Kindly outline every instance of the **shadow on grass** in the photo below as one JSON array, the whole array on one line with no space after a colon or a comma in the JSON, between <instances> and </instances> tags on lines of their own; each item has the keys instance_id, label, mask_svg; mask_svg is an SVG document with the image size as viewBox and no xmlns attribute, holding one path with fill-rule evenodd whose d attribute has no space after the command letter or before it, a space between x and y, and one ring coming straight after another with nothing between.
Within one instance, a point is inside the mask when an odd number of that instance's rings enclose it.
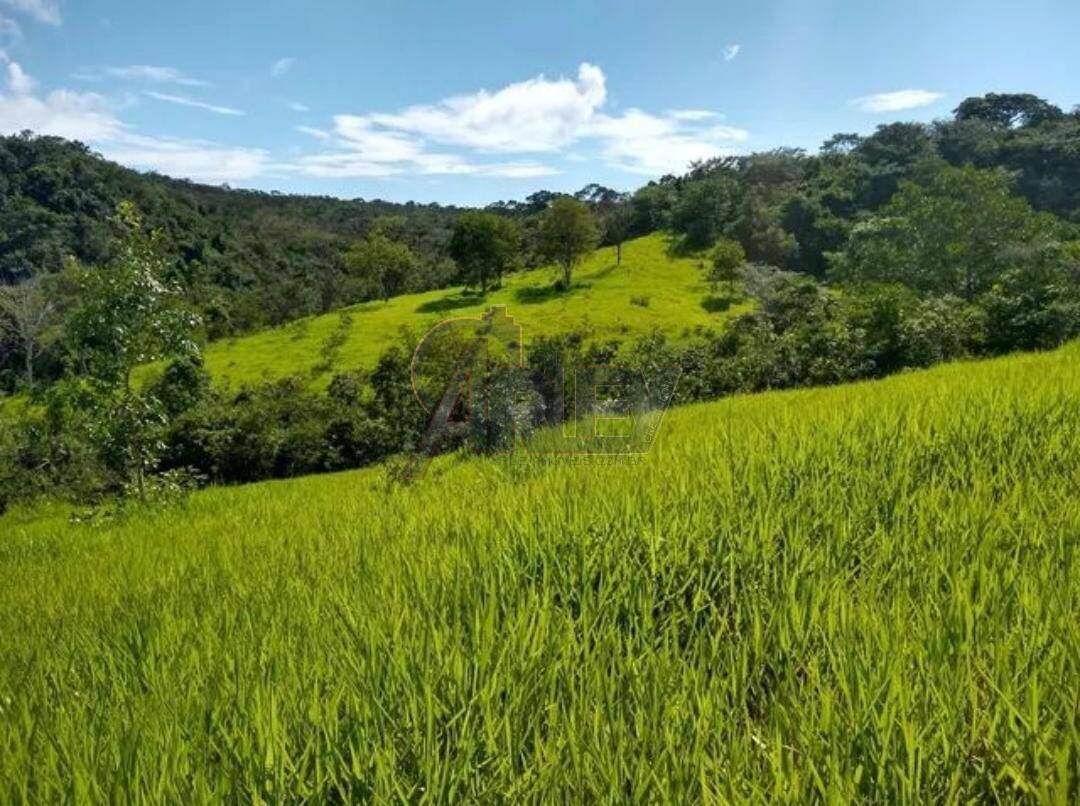
<instances>
[{"instance_id":1,"label":"shadow on grass","mask_svg":"<svg viewBox=\"0 0 1080 806\"><path fill-rule=\"evenodd\" d=\"M670 236L664 251L670 259L681 258L703 258L706 247L698 245L694 245L687 236Z\"/></svg>"},{"instance_id":2,"label":"shadow on grass","mask_svg":"<svg viewBox=\"0 0 1080 806\"><path fill-rule=\"evenodd\" d=\"M597 280L602 279L612 274L619 267L614 262L606 266L587 276L592 280Z\"/></svg>"},{"instance_id":3,"label":"shadow on grass","mask_svg":"<svg viewBox=\"0 0 1080 806\"><path fill-rule=\"evenodd\" d=\"M514 293L515 301L522 304L537 304L567 296L578 290L585 289L591 287L591 283L580 282L574 283L568 288L564 288L560 281L546 286L533 286L516 289Z\"/></svg>"},{"instance_id":4,"label":"shadow on grass","mask_svg":"<svg viewBox=\"0 0 1080 806\"><path fill-rule=\"evenodd\" d=\"M417 313L439 313L477 305L483 302L485 295L478 291L466 290L424 303L415 308Z\"/></svg>"},{"instance_id":5,"label":"shadow on grass","mask_svg":"<svg viewBox=\"0 0 1080 806\"><path fill-rule=\"evenodd\" d=\"M720 294L710 294L703 299L701 303L702 308L710 313L720 313L728 311L736 301L734 297L730 295Z\"/></svg>"}]
</instances>

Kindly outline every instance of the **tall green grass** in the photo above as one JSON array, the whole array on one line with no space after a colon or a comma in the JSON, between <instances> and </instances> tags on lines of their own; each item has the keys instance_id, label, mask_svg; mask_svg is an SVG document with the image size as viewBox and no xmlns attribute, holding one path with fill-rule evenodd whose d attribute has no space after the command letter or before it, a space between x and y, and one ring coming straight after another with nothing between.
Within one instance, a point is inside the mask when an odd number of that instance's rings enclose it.
<instances>
[{"instance_id":1,"label":"tall green grass","mask_svg":"<svg viewBox=\"0 0 1080 806\"><path fill-rule=\"evenodd\" d=\"M412 487L393 486L382 469L200 493L176 508L131 514L111 524L73 526L60 515L0 519L0 800L505 803L872 802L903 803L1020 801L1075 804L1080 789L1080 344L1052 353L945 367L855 386L744 397L670 412L654 448L640 464L549 463L520 456L489 460L443 457Z\"/></svg>"}]
</instances>

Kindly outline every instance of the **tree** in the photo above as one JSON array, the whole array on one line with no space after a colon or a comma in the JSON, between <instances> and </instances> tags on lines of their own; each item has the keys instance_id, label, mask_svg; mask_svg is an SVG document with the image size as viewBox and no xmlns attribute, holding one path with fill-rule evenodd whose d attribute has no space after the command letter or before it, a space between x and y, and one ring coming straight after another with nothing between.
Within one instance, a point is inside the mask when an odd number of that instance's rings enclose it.
<instances>
[{"instance_id":1,"label":"tree","mask_svg":"<svg viewBox=\"0 0 1080 806\"><path fill-rule=\"evenodd\" d=\"M632 211L631 231L639 235L668 228L671 223L672 210L677 200L676 190L670 185L651 182L634 193L630 203Z\"/></svg>"},{"instance_id":2,"label":"tree","mask_svg":"<svg viewBox=\"0 0 1080 806\"><path fill-rule=\"evenodd\" d=\"M841 279L862 282L899 282L924 293L953 294L969 302L986 290L1025 253L1039 253L1035 246L1054 237L1052 219L1034 212L1025 200L1012 194L1009 176L1002 171L944 167L920 183L904 182L893 200L880 211L880 215L854 227L846 252L833 257L832 274Z\"/></svg>"},{"instance_id":3,"label":"tree","mask_svg":"<svg viewBox=\"0 0 1080 806\"><path fill-rule=\"evenodd\" d=\"M738 220L733 228L749 259L754 262L764 263L782 268L788 268L797 247L795 237L783 229L781 222L781 208L770 205L758 190L752 189L744 194Z\"/></svg>"},{"instance_id":4,"label":"tree","mask_svg":"<svg viewBox=\"0 0 1080 806\"><path fill-rule=\"evenodd\" d=\"M600 204L604 243L616 246L616 265L621 265L622 244L630 235L633 223L634 212L628 199L624 197L620 197L613 202Z\"/></svg>"},{"instance_id":5,"label":"tree","mask_svg":"<svg viewBox=\"0 0 1080 806\"><path fill-rule=\"evenodd\" d=\"M346 263L354 277L370 289L369 293L386 301L404 291L416 273L418 264L416 257L406 244L394 241L377 230L363 241L352 245L346 256Z\"/></svg>"},{"instance_id":6,"label":"tree","mask_svg":"<svg viewBox=\"0 0 1080 806\"><path fill-rule=\"evenodd\" d=\"M732 176L724 174L693 182L685 187L672 212L672 230L684 236L687 247L697 249L709 246L734 223L738 216L741 192L738 181Z\"/></svg>"},{"instance_id":7,"label":"tree","mask_svg":"<svg viewBox=\"0 0 1080 806\"><path fill-rule=\"evenodd\" d=\"M562 272L562 286L569 290L574 269L583 256L595 248L599 240L598 230L593 216L586 205L571 197L562 197L553 202L543 219L539 230L540 251L548 259L558 264Z\"/></svg>"},{"instance_id":8,"label":"tree","mask_svg":"<svg viewBox=\"0 0 1080 806\"><path fill-rule=\"evenodd\" d=\"M1007 128L1035 126L1046 121L1060 119L1065 116L1060 108L1034 95L1009 93L1003 94L992 93L979 97L966 98L954 111L957 121L972 120L982 120Z\"/></svg>"},{"instance_id":9,"label":"tree","mask_svg":"<svg viewBox=\"0 0 1080 806\"><path fill-rule=\"evenodd\" d=\"M485 294L490 285L498 283L503 273L516 264L521 246L521 232L517 224L512 220L491 212L470 212L462 215L455 225L450 244L450 255L460 265L466 284L478 286Z\"/></svg>"},{"instance_id":10,"label":"tree","mask_svg":"<svg viewBox=\"0 0 1080 806\"><path fill-rule=\"evenodd\" d=\"M163 405L151 391L141 391L132 384L132 373L136 366L155 361L195 356L199 353L192 335L200 320L185 309L179 289L165 281L166 266L159 250L157 235L144 233L140 215L132 203L121 203L111 221L118 240L114 258L101 267L89 268L74 264L68 267L76 289L75 304L68 316L65 328L69 365L85 381L80 395L94 415L93 439L109 464L119 468L136 483L140 497L145 497L145 477L161 448L154 435L164 426L166 415Z\"/></svg>"},{"instance_id":11,"label":"tree","mask_svg":"<svg viewBox=\"0 0 1080 806\"><path fill-rule=\"evenodd\" d=\"M33 392L35 379L34 371L36 359L48 348L47 335L54 322L56 310L53 301L49 299L40 278L34 277L20 284L12 286L0 286L0 329L11 341L15 342L23 357L25 379L27 390Z\"/></svg>"},{"instance_id":12,"label":"tree","mask_svg":"<svg viewBox=\"0 0 1080 806\"><path fill-rule=\"evenodd\" d=\"M746 255L742 247L738 242L727 239L720 239L711 251L712 267L708 278L711 283L716 284L720 282L733 282L738 277L738 270L746 263Z\"/></svg>"}]
</instances>

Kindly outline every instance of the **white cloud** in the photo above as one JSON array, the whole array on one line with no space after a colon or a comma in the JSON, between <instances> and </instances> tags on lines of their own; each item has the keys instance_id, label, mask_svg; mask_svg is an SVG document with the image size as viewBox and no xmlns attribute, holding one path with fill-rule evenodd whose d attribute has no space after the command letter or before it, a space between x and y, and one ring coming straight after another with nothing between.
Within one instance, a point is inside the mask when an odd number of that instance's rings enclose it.
<instances>
[{"instance_id":1,"label":"white cloud","mask_svg":"<svg viewBox=\"0 0 1080 806\"><path fill-rule=\"evenodd\" d=\"M313 127L300 125L295 127L296 131L303 133L321 140L328 140L331 138L331 134L324 130Z\"/></svg>"},{"instance_id":2,"label":"white cloud","mask_svg":"<svg viewBox=\"0 0 1080 806\"><path fill-rule=\"evenodd\" d=\"M209 111L220 115L241 116L245 114L243 111L229 107L216 105L186 97L152 91L145 91L144 95L157 100L178 105Z\"/></svg>"},{"instance_id":3,"label":"white cloud","mask_svg":"<svg viewBox=\"0 0 1080 806\"><path fill-rule=\"evenodd\" d=\"M130 166L210 183L243 181L264 174L271 166L267 152L259 149L232 147L201 141L144 136L117 118L114 104L99 94L56 90L43 97L18 91L17 84L31 79L19 68L20 81L13 81L9 62L7 89L0 91L0 134L13 134L25 130L77 140L92 146L108 158Z\"/></svg>"},{"instance_id":4,"label":"white cloud","mask_svg":"<svg viewBox=\"0 0 1080 806\"><path fill-rule=\"evenodd\" d=\"M305 113L310 111L310 108L306 105L295 101L288 103L288 107L293 111L301 113Z\"/></svg>"},{"instance_id":5,"label":"white cloud","mask_svg":"<svg viewBox=\"0 0 1080 806\"><path fill-rule=\"evenodd\" d=\"M285 74L293 68L297 62L297 59L293 57L286 57L277 60L271 67L271 74L274 76L280 76Z\"/></svg>"},{"instance_id":6,"label":"white cloud","mask_svg":"<svg viewBox=\"0 0 1080 806\"><path fill-rule=\"evenodd\" d=\"M64 90L57 90L42 98L31 95L20 95L13 93L0 93L0 133L11 134L26 130L89 142L103 142L123 136L125 128L113 115L105 99L93 93L76 93Z\"/></svg>"},{"instance_id":7,"label":"white cloud","mask_svg":"<svg viewBox=\"0 0 1080 806\"><path fill-rule=\"evenodd\" d=\"M366 161L351 153L330 153L302 157L293 167L297 172L310 176L321 178L347 178L384 177L402 173L405 168L386 163L377 163Z\"/></svg>"},{"instance_id":8,"label":"white cloud","mask_svg":"<svg viewBox=\"0 0 1080 806\"><path fill-rule=\"evenodd\" d=\"M433 147L461 147L478 155L567 153L568 160L581 155L566 148L584 141L594 141L608 164L633 173L655 175L684 171L691 162L730 153L750 136L744 129L715 125L721 113L698 109L673 110L657 116L634 108L614 116L601 111L607 99L606 79L601 68L583 62L575 79L548 80L543 76L509 85L501 89L454 96L434 104L409 106L399 112L335 115L333 131L335 150L304 163L307 169L357 175L386 175L392 165L395 172L465 174L527 177L549 174L555 169L533 161L489 163L431 151Z\"/></svg>"},{"instance_id":9,"label":"white cloud","mask_svg":"<svg viewBox=\"0 0 1080 806\"><path fill-rule=\"evenodd\" d=\"M270 166L268 153L264 150L238 147L227 147L212 143L174 138L146 137L129 134L102 147L103 154L108 158L130 166L156 171L172 176L210 183L233 182L247 180L264 174Z\"/></svg>"},{"instance_id":10,"label":"white cloud","mask_svg":"<svg viewBox=\"0 0 1080 806\"><path fill-rule=\"evenodd\" d=\"M740 53L743 45L736 43L726 46L723 56L725 61L729 62L735 59Z\"/></svg>"},{"instance_id":11,"label":"white cloud","mask_svg":"<svg viewBox=\"0 0 1080 806\"><path fill-rule=\"evenodd\" d=\"M434 105L411 106L397 114L373 114L367 117L372 122L387 128L422 136L434 142L500 152L551 152L572 141L606 99L605 76L599 68L584 62L579 68L577 79L547 80L543 76L510 85L493 93L483 90L476 93L448 98Z\"/></svg>"},{"instance_id":12,"label":"white cloud","mask_svg":"<svg viewBox=\"0 0 1080 806\"><path fill-rule=\"evenodd\" d=\"M908 89L891 92L874 94L854 99L850 102L863 111L873 113L894 112L929 106L944 97L943 93L919 89Z\"/></svg>"},{"instance_id":13,"label":"white cloud","mask_svg":"<svg viewBox=\"0 0 1080 806\"><path fill-rule=\"evenodd\" d=\"M374 162L396 162L412 160L424 151L423 141L404 133L376 129L368 118L350 115L339 115L334 118L334 130L345 147L356 152L364 160Z\"/></svg>"},{"instance_id":14,"label":"white cloud","mask_svg":"<svg viewBox=\"0 0 1080 806\"><path fill-rule=\"evenodd\" d=\"M208 182L237 181L275 173L338 178L413 176L464 176L530 179L560 172L538 156L559 155L570 161L597 159L618 170L653 176L684 171L691 162L732 153L750 138L746 130L721 124L722 114L708 109L677 109L655 114L639 109L607 111L606 78L600 68L583 62L573 79L536 77L495 90L455 96L432 104L412 106L398 111L335 115L328 127L296 126L294 130L313 139L311 151L283 162L272 161L267 151L191 140L143 135L117 117L125 102L96 94L60 90L43 97L36 96L30 78L17 66L7 68L7 88L0 91L0 130L17 131L27 128L87 142L109 158L134 166ZM143 96L225 115L242 115L243 111L181 95L145 90ZM120 69L128 76L153 81L192 80L176 69L134 66ZM303 104L282 100L296 111L308 111Z\"/></svg>"},{"instance_id":15,"label":"white cloud","mask_svg":"<svg viewBox=\"0 0 1080 806\"><path fill-rule=\"evenodd\" d=\"M36 82L30 76L24 72L18 63L11 61L7 65L7 77L9 89L16 96L22 96L30 94L35 87Z\"/></svg>"},{"instance_id":16,"label":"white cloud","mask_svg":"<svg viewBox=\"0 0 1080 806\"><path fill-rule=\"evenodd\" d=\"M645 175L660 175L684 171L691 162L733 153L733 146L748 139L750 133L734 127L715 125L706 126L696 125L708 117L689 121L672 113L661 117L634 108L617 117L598 116L592 125L591 132L604 140L603 152L608 162L625 171Z\"/></svg>"},{"instance_id":17,"label":"white cloud","mask_svg":"<svg viewBox=\"0 0 1080 806\"><path fill-rule=\"evenodd\" d=\"M206 87L210 86L208 82L187 76L181 71L175 68L149 65L132 65L119 67L106 67L104 72L113 77L131 80L140 80L158 83L168 83L191 87ZM80 74L88 79L94 74Z\"/></svg>"},{"instance_id":18,"label":"white cloud","mask_svg":"<svg viewBox=\"0 0 1080 806\"><path fill-rule=\"evenodd\" d=\"M720 113L708 110L703 110L687 109L685 110L673 110L667 113L672 118L679 121L695 122L700 121L723 117Z\"/></svg>"},{"instance_id":19,"label":"white cloud","mask_svg":"<svg viewBox=\"0 0 1080 806\"><path fill-rule=\"evenodd\" d=\"M406 174L436 175L466 175L511 178L531 178L559 173L555 169L545 165L531 162L475 163L453 154L436 153L420 154L408 161L392 162L367 160L354 152L334 152L303 157L293 165L281 166L281 169L321 178L375 178Z\"/></svg>"},{"instance_id":20,"label":"white cloud","mask_svg":"<svg viewBox=\"0 0 1080 806\"><path fill-rule=\"evenodd\" d=\"M25 13L41 22L53 25L60 25L61 19L59 4L56 0L0 0L6 5L18 11Z\"/></svg>"}]
</instances>

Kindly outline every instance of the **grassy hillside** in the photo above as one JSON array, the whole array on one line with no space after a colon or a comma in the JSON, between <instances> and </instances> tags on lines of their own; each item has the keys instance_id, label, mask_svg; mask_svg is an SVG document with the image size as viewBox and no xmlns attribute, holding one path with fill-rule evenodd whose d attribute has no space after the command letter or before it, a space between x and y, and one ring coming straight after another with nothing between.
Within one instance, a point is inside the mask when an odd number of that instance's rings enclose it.
<instances>
[{"instance_id":1,"label":"grassy hillside","mask_svg":"<svg viewBox=\"0 0 1080 806\"><path fill-rule=\"evenodd\" d=\"M576 273L574 286L565 294L554 290L555 268L546 268L507 276L502 288L483 297L459 291L435 291L396 297L387 302L373 302L355 306L343 312L305 319L249 337L216 342L206 350L206 363L215 379L231 386L295 373L326 381L335 371L372 367L380 354L401 337L403 327L419 335L445 318L477 316L493 305L503 305L522 326L526 339L584 328L596 338L632 338L660 328L674 337L698 327L718 327L726 317L747 308L745 304L725 308L724 301L712 298L697 258L671 258L666 237L656 234L624 244L622 265L616 267L614 249L601 249L586 259ZM337 341L339 345L329 351L330 361L324 346Z\"/></svg>"},{"instance_id":2,"label":"grassy hillside","mask_svg":"<svg viewBox=\"0 0 1080 806\"><path fill-rule=\"evenodd\" d=\"M1080 344L1053 353L950 366L855 386L737 398L670 412L654 449L641 464L550 464L517 456L491 460L444 457L413 487L390 486L383 469L199 493L176 509L137 514L103 526L71 525L61 516L25 522L10 514L0 528L0 800L133 799L197 802L205 799L460 802L690 802L700 800L933 802L1015 800L1076 802L1080 769Z\"/></svg>"}]
</instances>

